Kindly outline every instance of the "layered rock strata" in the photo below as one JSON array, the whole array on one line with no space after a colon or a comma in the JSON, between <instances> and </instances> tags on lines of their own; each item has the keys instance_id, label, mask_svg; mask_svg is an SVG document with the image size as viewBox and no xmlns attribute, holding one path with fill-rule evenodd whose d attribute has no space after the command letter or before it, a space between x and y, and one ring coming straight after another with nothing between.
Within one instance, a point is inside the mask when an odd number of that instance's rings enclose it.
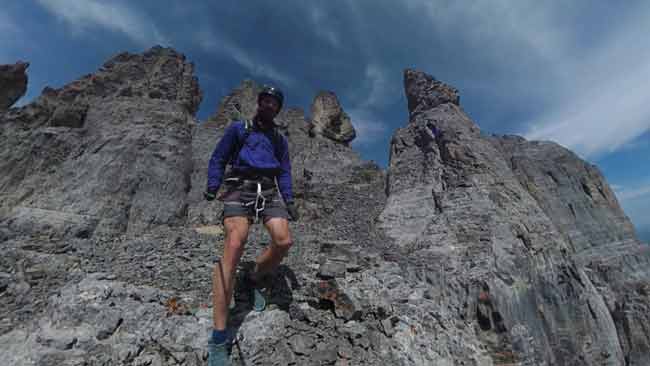
<instances>
[{"instance_id":1,"label":"layered rock strata","mask_svg":"<svg viewBox=\"0 0 650 366\"><path fill-rule=\"evenodd\" d=\"M621 320L620 305L631 301L638 306L644 303L644 295L630 290L641 283L648 283L648 249L641 246L614 196L597 169L555 144L528 142L522 139L485 137L461 109L456 90L423 73L407 69L404 76L410 115L409 124L393 136L388 174L388 202L378 222L400 249L401 259L436 295L420 306L419 324L426 324L427 309L441 319L424 328L423 338L438 338L431 361L444 359L450 364L489 364L485 356L495 363L506 362L525 365L620 365L633 360L635 365L647 363L646 331L634 329L621 331L634 318L646 324L645 316L635 311ZM634 280L622 281L620 274L605 279L605 272L629 273ZM626 289L616 294L611 290L620 284Z\"/></svg>"},{"instance_id":2,"label":"layered rock strata","mask_svg":"<svg viewBox=\"0 0 650 366\"><path fill-rule=\"evenodd\" d=\"M197 80L193 75L193 66L180 54L170 49L156 47L141 55L122 53L107 61L96 74L88 75L59 89L46 88L37 100L21 108L11 110L2 117L0 161L0 220L14 231L23 233L88 237L95 234L114 235L121 233L138 233L158 224L183 224L186 214L186 193L189 189L191 168L191 133L193 118L201 98Z\"/></svg>"}]
</instances>

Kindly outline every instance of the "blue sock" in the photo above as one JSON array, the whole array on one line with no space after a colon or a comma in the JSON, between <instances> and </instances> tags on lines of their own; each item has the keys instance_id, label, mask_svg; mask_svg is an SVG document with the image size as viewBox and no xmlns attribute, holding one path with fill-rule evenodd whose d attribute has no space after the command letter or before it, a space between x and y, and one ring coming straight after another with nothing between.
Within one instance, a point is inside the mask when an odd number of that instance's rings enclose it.
<instances>
[{"instance_id":1,"label":"blue sock","mask_svg":"<svg viewBox=\"0 0 650 366\"><path fill-rule=\"evenodd\" d=\"M212 341L216 344L221 344L226 342L228 337L226 329L222 330L213 329L212 334Z\"/></svg>"}]
</instances>

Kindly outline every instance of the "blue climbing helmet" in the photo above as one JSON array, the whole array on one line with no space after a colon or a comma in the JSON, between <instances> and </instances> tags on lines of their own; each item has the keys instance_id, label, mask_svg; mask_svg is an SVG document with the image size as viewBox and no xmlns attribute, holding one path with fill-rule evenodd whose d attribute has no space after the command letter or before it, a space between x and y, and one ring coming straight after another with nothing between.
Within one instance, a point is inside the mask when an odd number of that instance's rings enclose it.
<instances>
[{"instance_id":1,"label":"blue climbing helmet","mask_svg":"<svg viewBox=\"0 0 650 366\"><path fill-rule=\"evenodd\" d=\"M259 102L261 97L265 95L271 96L277 100L279 104L279 108L281 111L283 104L284 98L283 94L281 90L272 86L264 86L258 95L258 104Z\"/></svg>"}]
</instances>

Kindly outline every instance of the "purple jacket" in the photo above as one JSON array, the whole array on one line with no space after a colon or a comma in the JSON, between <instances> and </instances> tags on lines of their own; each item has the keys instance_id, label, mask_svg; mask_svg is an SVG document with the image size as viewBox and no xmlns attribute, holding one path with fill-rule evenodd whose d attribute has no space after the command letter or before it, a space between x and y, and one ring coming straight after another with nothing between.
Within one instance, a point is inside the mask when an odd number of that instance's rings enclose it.
<instances>
[{"instance_id":1,"label":"purple jacket","mask_svg":"<svg viewBox=\"0 0 650 366\"><path fill-rule=\"evenodd\" d=\"M285 137L274 129L264 130L258 129L255 124L250 128L246 137L245 121L238 121L230 124L226 129L224 135L218 143L209 162L208 173L208 190L217 191L222 184L226 164L230 163L234 171L244 174L257 174L276 177L281 194L285 202L291 202L293 198L290 160L287 141ZM240 152L236 151L241 146Z\"/></svg>"}]
</instances>

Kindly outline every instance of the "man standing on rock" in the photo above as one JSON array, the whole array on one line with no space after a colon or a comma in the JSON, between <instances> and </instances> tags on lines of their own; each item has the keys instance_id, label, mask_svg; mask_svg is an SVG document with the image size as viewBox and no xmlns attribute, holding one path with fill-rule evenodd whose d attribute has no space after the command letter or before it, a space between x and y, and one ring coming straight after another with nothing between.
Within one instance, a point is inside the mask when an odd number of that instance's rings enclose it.
<instances>
[{"instance_id":1,"label":"man standing on rock","mask_svg":"<svg viewBox=\"0 0 650 366\"><path fill-rule=\"evenodd\" d=\"M207 190L204 197L209 201L214 200L223 181L226 188L225 193L218 198L224 202L223 221L225 232L224 254L215 266L213 274L213 315L214 329L209 341L209 366L229 364L226 347L228 310L234 287L233 280L237 265L243 253L251 223L261 218L271 237L271 243L256 260L255 270L248 276L254 289L254 308L260 312L266 307L266 301L256 285L263 275L267 274L276 268L287 254L292 244L292 240L287 219L298 220L298 213L293 201L291 178L291 168L287 140L275 127L274 119L282 108L284 98L281 91L272 87L264 87L258 96L257 113L252 121L240 121L230 124L215 149L209 162ZM228 177L224 178L226 164L232 165ZM278 186L282 199L278 194Z\"/></svg>"}]
</instances>

